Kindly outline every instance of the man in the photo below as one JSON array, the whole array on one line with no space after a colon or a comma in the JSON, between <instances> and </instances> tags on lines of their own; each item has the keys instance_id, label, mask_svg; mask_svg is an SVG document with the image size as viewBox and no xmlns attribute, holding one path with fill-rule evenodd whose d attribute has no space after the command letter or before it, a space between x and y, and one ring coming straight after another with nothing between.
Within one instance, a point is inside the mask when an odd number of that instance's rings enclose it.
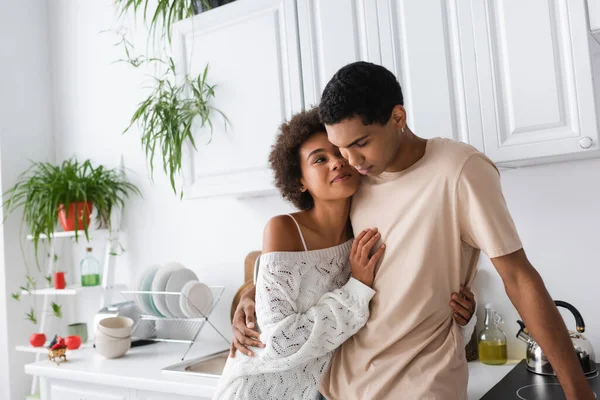
<instances>
[{"instance_id":1,"label":"man","mask_svg":"<svg viewBox=\"0 0 600 400\"><path fill-rule=\"evenodd\" d=\"M373 286L377 293L371 303L371 316L365 327L347 341L338 349L322 382L321 391L326 399L466 399L468 370L457 325L452 323L452 313L448 308L447 297L462 285L470 285L474 277L480 250L490 257L504 283L507 294L554 367L568 399L594 399L574 352L564 324L538 273L528 261L502 195L498 171L488 158L469 145L442 138L426 140L415 135L407 125L401 88L394 75L383 67L364 62L356 62L340 69L325 88L319 108L330 142L337 146L349 163L365 176L352 204L351 219L354 232L376 225L387 248L376 274Z\"/></svg>"}]
</instances>

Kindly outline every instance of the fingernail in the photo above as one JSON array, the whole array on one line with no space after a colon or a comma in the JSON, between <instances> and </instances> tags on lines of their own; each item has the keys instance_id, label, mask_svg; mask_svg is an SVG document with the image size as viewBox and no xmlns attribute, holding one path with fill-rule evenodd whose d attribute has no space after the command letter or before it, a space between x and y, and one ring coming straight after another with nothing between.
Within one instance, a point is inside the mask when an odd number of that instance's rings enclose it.
<instances>
[{"instance_id":1,"label":"fingernail","mask_svg":"<svg viewBox=\"0 0 600 400\"><path fill-rule=\"evenodd\" d=\"M265 348L266 346L266 345L261 343L260 346L261 348Z\"/></svg>"},{"instance_id":2,"label":"fingernail","mask_svg":"<svg viewBox=\"0 0 600 400\"><path fill-rule=\"evenodd\" d=\"M254 328L254 324L255 323L251 322L247 324L247 327L250 328Z\"/></svg>"}]
</instances>

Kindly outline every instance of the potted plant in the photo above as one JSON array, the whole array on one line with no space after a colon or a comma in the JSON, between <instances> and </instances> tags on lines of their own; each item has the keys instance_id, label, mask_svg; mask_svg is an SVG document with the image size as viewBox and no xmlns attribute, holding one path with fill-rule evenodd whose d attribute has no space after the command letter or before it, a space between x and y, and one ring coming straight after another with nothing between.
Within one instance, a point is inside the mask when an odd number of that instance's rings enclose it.
<instances>
[{"instance_id":1,"label":"potted plant","mask_svg":"<svg viewBox=\"0 0 600 400\"><path fill-rule=\"evenodd\" d=\"M46 342L46 335L42 332L35 332L30 335L29 341L32 347L39 347L43 346ZM34 307L32 306L29 312L25 314L25 318L31 322L37 327L38 322L36 313ZM51 305L52 309L52 315L57 318L62 318L62 306L54 302L53 301Z\"/></svg>"},{"instance_id":2,"label":"potted plant","mask_svg":"<svg viewBox=\"0 0 600 400\"><path fill-rule=\"evenodd\" d=\"M55 232L57 223L60 220L64 230L75 230L75 240L78 240L78 229L82 229L89 240L90 215L93 207L97 210L96 221L110 228L110 214L115 207L123 207L125 200L131 193L141 195L138 188L125 180L120 171L99 166L94 167L89 159L81 163L75 158L71 158L58 165L47 162L34 162L24 173L20 175L16 184L4 193L4 205L7 215L22 207L23 211L23 221L31 233L37 260L38 244L42 235L50 236Z\"/></svg>"}]
</instances>

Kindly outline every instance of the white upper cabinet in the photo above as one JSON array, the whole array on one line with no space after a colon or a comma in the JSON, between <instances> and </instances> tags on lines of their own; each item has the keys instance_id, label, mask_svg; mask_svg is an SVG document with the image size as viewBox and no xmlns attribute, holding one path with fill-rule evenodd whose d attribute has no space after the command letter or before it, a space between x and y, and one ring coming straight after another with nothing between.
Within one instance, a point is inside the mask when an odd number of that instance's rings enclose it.
<instances>
[{"instance_id":1,"label":"white upper cabinet","mask_svg":"<svg viewBox=\"0 0 600 400\"><path fill-rule=\"evenodd\" d=\"M500 164L523 164L538 163L544 160L561 160L589 156L598 152L599 144L598 126L593 88L590 42L585 0L529 0L516 2L508 1L470 0L473 35L475 39L475 46L484 150L491 159Z\"/></svg>"},{"instance_id":2,"label":"white upper cabinet","mask_svg":"<svg viewBox=\"0 0 600 400\"><path fill-rule=\"evenodd\" d=\"M590 28L600 43L600 0L587 0L588 4L588 12L590 23Z\"/></svg>"},{"instance_id":3,"label":"white upper cabinet","mask_svg":"<svg viewBox=\"0 0 600 400\"><path fill-rule=\"evenodd\" d=\"M589 30L600 29L600 0L238 0L175 25L174 44L177 66L182 73L196 75L209 63L208 82L217 85L213 104L227 115L232 125L225 132L222 122L216 117L212 142L207 145L207 130L196 132L198 152L188 148L185 167L185 197L198 197L225 194L244 196L273 191L272 177L267 165L268 154L279 125L296 112L317 104L325 85L339 68L354 61L364 60L383 65L392 71L402 85L409 125L418 135L428 138L442 136L469 143L485 153L499 165L513 166L600 156L598 110L592 68L592 49L600 50Z\"/></svg>"},{"instance_id":4,"label":"white upper cabinet","mask_svg":"<svg viewBox=\"0 0 600 400\"><path fill-rule=\"evenodd\" d=\"M225 130L223 121L215 112L213 136L210 143L208 129L196 131L197 152L187 146L184 168L184 196L190 198L229 194L240 196L253 195L272 190L272 176L268 166L268 154L280 123L304 107L302 92L295 0L241 0L215 9L180 22L174 26L173 48L179 73L197 77L209 63L207 82L215 86L215 97L210 103L223 112L229 120L230 126Z\"/></svg>"},{"instance_id":5,"label":"white upper cabinet","mask_svg":"<svg viewBox=\"0 0 600 400\"><path fill-rule=\"evenodd\" d=\"M402 86L409 127L418 135L426 138L437 137L446 137L461 141L468 142L481 149L482 145L477 134L471 137L467 120L468 107L478 108L475 103L469 103L469 100L477 101L476 96L469 99L463 77L465 73L474 73L474 53L472 49L461 49L461 39L457 28L462 22L454 0L418 0L377 0L380 33L382 65L394 72ZM471 63L470 70L465 70L463 56ZM469 88L476 91L476 87Z\"/></svg>"},{"instance_id":6,"label":"white upper cabinet","mask_svg":"<svg viewBox=\"0 0 600 400\"><path fill-rule=\"evenodd\" d=\"M376 9L374 0L298 0L298 22L300 33L300 42L304 96L306 107L318 104L324 87L337 70L349 63L357 61L369 61L380 63L378 28Z\"/></svg>"}]
</instances>

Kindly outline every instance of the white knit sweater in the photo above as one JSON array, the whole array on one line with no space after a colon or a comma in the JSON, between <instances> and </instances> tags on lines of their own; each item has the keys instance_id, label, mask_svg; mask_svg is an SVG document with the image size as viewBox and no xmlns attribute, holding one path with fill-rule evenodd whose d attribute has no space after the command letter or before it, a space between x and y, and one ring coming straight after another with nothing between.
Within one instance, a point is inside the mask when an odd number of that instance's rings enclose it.
<instances>
[{"instance_id":1,"label":"white knit sweater","mask_svg":"<svg viewBox=\"0 0 600 400\"><path fill-rule=\"evenodd\" d=\"M247 400L318 399L318 389L322 374L327 368L334 350L366 324L369 316L369 302L376 292L352 277L348 259L352 244L351 240L343 244L331 248L299 252L274 252L262 255L256 286L256 314L261 333L260 338L266 348L252 348L255 357L248 357L238 352L234 358L229 358L213 399L221 400L240 399ZM469 332L462 331L469 339L475 322L471 320Z\"/></svg>"}]
</instances>

